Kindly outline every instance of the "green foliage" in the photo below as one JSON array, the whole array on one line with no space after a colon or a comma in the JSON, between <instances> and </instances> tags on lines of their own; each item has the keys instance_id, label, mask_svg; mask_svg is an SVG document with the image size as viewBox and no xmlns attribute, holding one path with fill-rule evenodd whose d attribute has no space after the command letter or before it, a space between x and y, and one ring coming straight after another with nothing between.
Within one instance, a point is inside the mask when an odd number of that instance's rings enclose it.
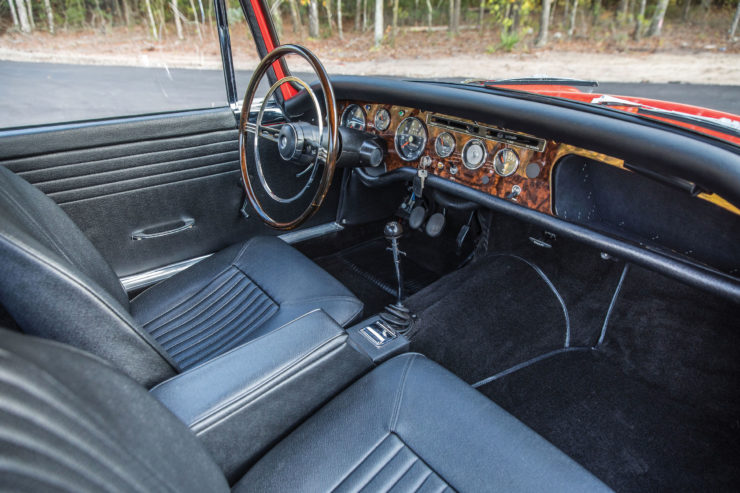
<instances>
[{"instance_id":1,"label":"green foliage","mask_svg":"<svg viewBox=\"0 0 740 493\"><path fill-rule=\"evenodd\" d=\"M517 32L513 32L507 33L506 31L502 31L500 35L501 42L500 44L500 48L509 53L516 45L520 41L519 36Z\"/></svg>"},{"instance_id":2,"label":"green foliage","mask_svg":"<svg viewBox=\"0 0 740 493\"><path fill-rule=\"evenodd\" d=\"M244 16L240 7L227 8L227 16L229 24L238 24L244 21Z\"/></svg>"},{"instance_id":3,"label":"green foliage","mask_svg":"<svg viewBox=\"0 0 740 493\"><path fill-rule=\"evenodd\" d=\"M66 0L64 12L65 24L71 27L80 27L84 26L86 19L86 9L82 0Z\"/></svg>"}]
</instances>

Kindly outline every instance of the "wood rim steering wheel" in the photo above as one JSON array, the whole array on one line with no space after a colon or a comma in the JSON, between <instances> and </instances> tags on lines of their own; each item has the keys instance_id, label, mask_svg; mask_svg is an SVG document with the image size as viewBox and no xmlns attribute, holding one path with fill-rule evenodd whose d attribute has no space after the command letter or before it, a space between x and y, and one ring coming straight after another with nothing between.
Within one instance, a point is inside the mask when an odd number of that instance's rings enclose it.
<instances>
[{"instance_id":1,"label":"wood rim steering wheel","mask_svg":"<svg viewBox=\"0 0 740 493\"><path fill-rule=\"evenodd\" d=\"M309 218L322 204L331 184L338 155L338 141L339 125L335 95L327 73L320 61L311 51L302 46L289 44L279 46L265 56L255 70L247 88L242 106L239 127L239 145L241 170L247 198L256 212L266 224L276 229L287 230L295 228ZM255 184L248 171L247 153L248 133L254 133L254 165L258 171L259 183L269 196L277 202L290 202L306 191L314 178L313 173L309 178L307 184L298 195L290 199L282 199L273 194L262 173L257 144L260 137L265 138L268 128L261 125L262 115L270 95L284 84L296 82L307 92L317 112L317 120L319 131L319 141L325 143L325 147L316 153L313 172L319 167L319 161L323 161L323 168L316 191L308 206L296 218L289 221L279 221L268 214L254 190ZM282 78L272 85L262 103L255 126L249 123L249 115L258 86L268 69L277 61L289 54L299 55L310 64L319 79L324 99L327 124L325 128L316 96L310 85L293 76ZM275 132L272 126L269 132ZM324 138L325 131L328 138Z\"/></svg>"}]
</instances>

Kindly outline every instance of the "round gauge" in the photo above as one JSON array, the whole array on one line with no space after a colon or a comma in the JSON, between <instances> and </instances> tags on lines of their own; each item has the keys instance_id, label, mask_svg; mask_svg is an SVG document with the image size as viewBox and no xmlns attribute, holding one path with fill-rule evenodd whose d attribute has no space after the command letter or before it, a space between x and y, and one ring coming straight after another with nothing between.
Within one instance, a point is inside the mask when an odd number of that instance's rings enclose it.
<instances>
[{"instance_id":1,"label":"round gauge","mask_svg":"<svg viewBox=\"0 0 740 493\"><path fill-rule=\"evenodd\" d=\"M456 143L454 137L448 132L443 132L436 138L435 143L435 150L438 156L445 158L449 156L454 152Z\"/></svg>"},{"instance_id":2,"label":"round gauge","mask_svg":"<svg viewBox=\"0 0 740 493\"><path fill-rule=\"evenodd\" d=\"M518 168L520 161L516 151L506 148L498 151L493 160L495 172L505 177L514 173Z\"/></svg>"},{"instance_id":3,"label":"round gauge","mask_svg":"<svg viewBox=\"0 0 740 493\"><path fill-rule=\"evenodd\" d=\"M395 136L395 147L397 152L402 159L406 161L410 161L418 159L424 151L427 140L427 133L425 125L418 118L410 117L403 120L397 128Z\"/></svg>"},{"instance_id":4,"label":"round gauge","mask_svg":"<svg viewBox=\"0 0 740 493\"><path fill-rule=\"evenodd\" d=\"M486 147L483 142L477 139L471 139L464 145L462 152L462 161L465 167L471 170L475 170L481 167L485 162L487 155Z\"/></svg>"},{"instance_id":5,"label":"round gauge","mask_svg":"<svg viewBox=\"0 0 740 493\"><path fill-rule=\"evenodd\" d=\"M358 104L350 104L343 112L341 120L341 125L347 128L364 131L366 127L366 118L364 110Z\"/></svg>"},{"instance_id":6,"label":"round gauge","mask_svg":"<svg viewBox=\"0 0 740 493\"><path fill-rule=\"evenodd\" d=\"M387 109L382 108L377 110L374 119L374 125L377 130L381 131L385 131L390 126L391 120L391 116Z\"/></svg>"}]
</instances>

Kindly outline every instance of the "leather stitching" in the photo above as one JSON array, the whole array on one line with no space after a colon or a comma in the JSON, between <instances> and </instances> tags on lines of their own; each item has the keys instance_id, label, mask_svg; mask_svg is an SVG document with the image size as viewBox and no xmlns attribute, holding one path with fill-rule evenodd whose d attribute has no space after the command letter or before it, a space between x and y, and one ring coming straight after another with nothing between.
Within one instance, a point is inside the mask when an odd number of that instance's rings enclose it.
<instances>
[{"instance_id":1,"label":"leather stitching","mask_svg":"<svg viewBox=\"0 0 740 493\"><path fill-rule=\"evenodd\" d=\"M417 357L419 355L412 354L404 366L394 400L395 400L390 424L389 425L389 431L395 434L397 430L395 430L403 398L403 394L407 379L408 372L413 362Z\"/></svg>"},{"instance_id":2,"label":"leather stitching","mask_svg":"<svg viewBox=\"0 0 740 493\"><path fill-rule=\"evenodd\" d=\"M71 284L75 285L89 295L91 299L95 301L134 333L171 367L176 372L180 372L180 367L170 357L164 350L159 347L156 341L151 340L149 334L141 331L138 327L129 323L118 311L85 284L79 281L77 277L71 275L58 266L39 256L33 252L13 242L3 234L0 234L0 238L6 241L10 246L18 249L29 257L34 259L54 272Z\"/></svg>"}]
</instances>

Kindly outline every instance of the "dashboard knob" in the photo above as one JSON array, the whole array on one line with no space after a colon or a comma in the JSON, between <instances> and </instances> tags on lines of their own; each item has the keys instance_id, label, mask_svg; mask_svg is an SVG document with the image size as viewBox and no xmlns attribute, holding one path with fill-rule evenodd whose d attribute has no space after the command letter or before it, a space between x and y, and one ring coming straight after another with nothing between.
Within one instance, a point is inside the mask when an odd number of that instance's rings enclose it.
<instances>
[{"instance_id":1,"label":"dashboard knob","mask_svg":"<svg viewBox=\"0 0 740 493\"><path fill-rule=\"evenodd\" d=\"M458 171L458 170L457 166L453 165L452 165L449 170L450 174L452 175L456 175Z\"/></svg>"}]
</instances>

